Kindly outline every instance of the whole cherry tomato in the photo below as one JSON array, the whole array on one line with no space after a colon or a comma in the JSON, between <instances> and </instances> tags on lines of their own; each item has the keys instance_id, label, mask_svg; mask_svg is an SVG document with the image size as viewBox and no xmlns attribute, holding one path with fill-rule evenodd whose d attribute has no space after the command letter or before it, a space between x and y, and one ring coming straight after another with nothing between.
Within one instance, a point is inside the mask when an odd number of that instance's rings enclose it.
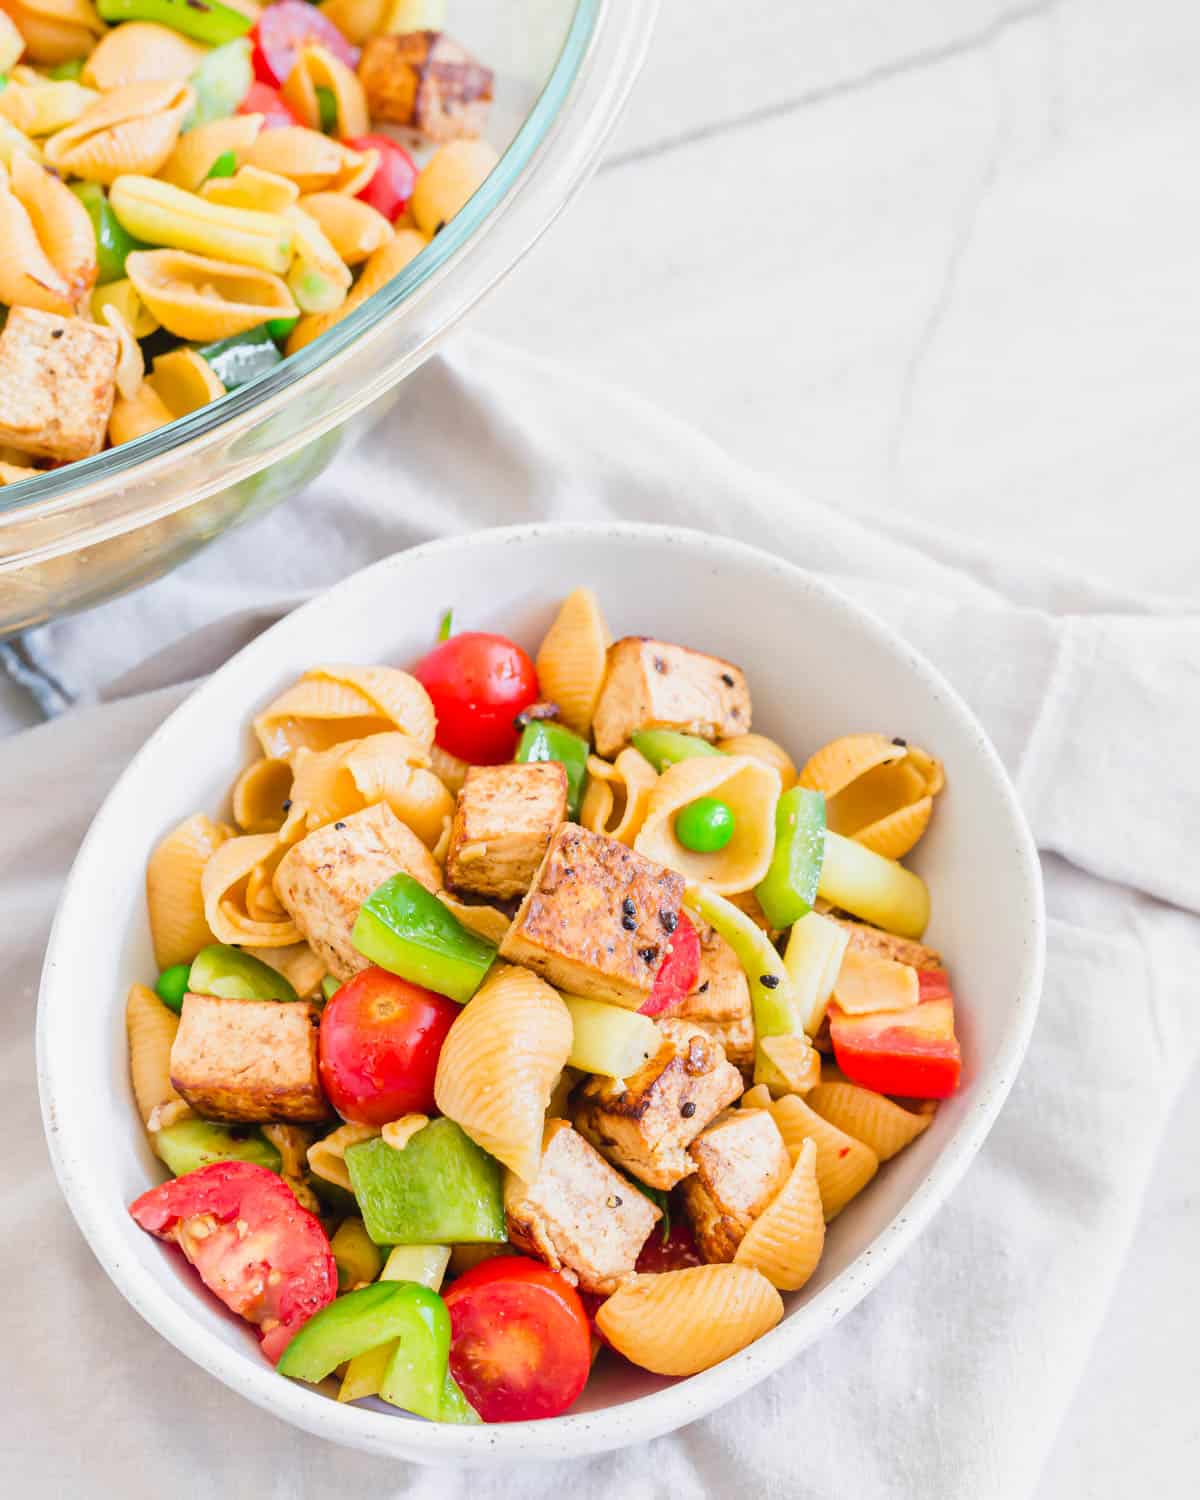
<instances>
[{"instance_id":1,"label":"whole cherry tomato","mask_svg":"<svg viewBox=\"0 0 1200 1500\"><path fill-rule=\"evenodd\" d=\"M455 1002L373 966L354 976L337 990L322 1013L319 1038L319 1069L323 1090L344 1120L380 1126L407 1113L434 1113L434 1082L438 1059L446 1035L461 1009Z\"/></svg>"},{"instance_id":2,"label":"whole cherry tomato","mask_svg":"<svg viewBox=\"0 0 1200 1500\"><path fill-rule=\"evenodd\" d=\"M261 12L253 32L253 63L256 76L266 84L277 88L285 83L302 48L310 43L323 47L353 70L357 66L359 51L323 13L305 0L279 0Z\"/></svg>"},{"instance_id":3,"label":"whole cherry tomato","mask_svg":"<svg viewBox=\"0 0 1200 1500\"><path fill-rule=\"evenodd\" d=\"M681 911L668 945L667 952L659 967L649 996L640 1008L642 1014L656 1016L666 1013L677 1007L694 990L700 971L701 950L698 933L686 913Z\"/></svg>"},{"instance_id":4,"label":"whole cherry tomato","mask_svg":"<svg viewBox=\"0 0 1200 1500\"><path fill-rule=\"evenodd\" d=\"M503 636L481 632L463 632L439 644L411 670L431 696L437 719L436 743L448 752L472 764L496 764L512 759L520 735L514 717L538 697L538 684L533 662L523 649Z\"/></svg>"},{"instance_id":5,"label":"whole cherry tomato","mask_svg":"<svg viewBox=\"0 0 1200 1500\"><path fill-rule=\"evenodd\" d=\"M401 145L384 135L368 134L343 142L351 150L362 152L373 149L379 153L379 164L366 185L356 196L373 207L392 223L405 211L412 194L418 170L411 156Z\"/></svg>"},{"instance_id":6,"label":"whole cherry tomato","mask_svg":"<svg viewBox=\"0 0 1200 1500\"><path fill-rule=\"evenodd\" d=\"M252 84L246 96L238 107L237 113L245 115L252 114L261 114L265 117L262 129L267 130L288 126L297 126L303 123L275 88L257 79Z\"/></svg>"},{"instance_id":7,"label":"whole cherry tomato","mask_svg":"<svg viewBox=\"0 0 1200 1500\"><path fill-rule=\"evenodd\" d=\"M508 1255L488 1259L459 1277L444 1295L452 1326L450 1370L471 1405L486 1423L557 1417L583 1392L591 1366L590 1323L577 1291L540 1262L522 1256Z\"/></svg>"}]
</instances>

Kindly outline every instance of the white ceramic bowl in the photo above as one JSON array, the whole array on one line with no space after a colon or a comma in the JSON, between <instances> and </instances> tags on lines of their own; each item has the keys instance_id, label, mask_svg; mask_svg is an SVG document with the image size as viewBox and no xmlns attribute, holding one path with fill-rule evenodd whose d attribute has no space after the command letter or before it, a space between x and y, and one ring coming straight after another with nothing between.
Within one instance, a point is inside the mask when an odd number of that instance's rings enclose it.
<instances>
[{"instance_id":1,"label":"white ceramic bowl","mask_svg":"<svg viewBox=\"0 0 1200 1500\"><path fill-rule=\"evenodd\" d=\"M349 579L274 627L235 657L171 716L136 757L99 811L68 880L49 945L39 1002L38 1059L45 1128L62 1189L91 1247L119 1289L148 1322L190 1358L259 1406L311 1432L368 1451L417 1461L466 1463L580 1456L646 1440L698 1419L779 1368L851 1310L916 1239L978 1151L1016 1075L1035 1019L1043 961L1042 894L1036 851L1002 767L980 726L948 683L888 629L818 580L762 552L717 537L655 527L533 525L433 543L390 558ZM453 605L456 628L494 627L534 646L563 593L584 582L596 588L616 634L649 633L724 655L744 666L752 688L755 727L784 740L799 759L832 737L863 728L905 735L945 760L947 788L914 863L933 888L932 941L946 952L954 980L965 1063L962 1087L916 1144L888 1165L832 1226L819 1271L773 1333L702 1376L672 1383L613 1363L601 1367L573 1413L553 1421L469 1428L428 1424L388 1409L345 1405L273 1373L247 1328L223 1312L179 1259L134 1225L125 1206L163 1173L146 1145L128 1084L122 1015L126 987L155 973L142 896L145 859L161 832L194 810L216 811L250 753L249 716L298 674L320 661L410 662L429 646L442 611Z\"/></svg>"}]
</instances>

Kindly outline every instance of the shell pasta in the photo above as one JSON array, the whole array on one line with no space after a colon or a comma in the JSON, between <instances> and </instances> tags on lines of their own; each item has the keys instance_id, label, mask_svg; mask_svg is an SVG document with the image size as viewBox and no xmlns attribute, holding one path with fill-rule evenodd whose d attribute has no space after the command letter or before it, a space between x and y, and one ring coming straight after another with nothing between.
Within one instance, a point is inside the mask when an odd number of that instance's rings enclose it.
<instances>
[{"instance_id":1,"label":"shell pasta","mask_svg":"<svg viewBox=\"0 0 1200 1500\"><path fill-rule=\"evenodd\" d=\"M845 1214L901 1151L929 1152L938 1103L959 1087L955 999L941 954L922 940L931 895L918 875L884 852L927 827L945 778L939 762L901 737L864 731L821 745L753 729L752 673L694 644L612 635L592 590L569 592L539 646L443 622L436 645L414 662L315 664L247 706L252 751L222 807L168 829L148 860L146 893L158 978L131 988L126 1008L132 1097L155 1154L173 1176L131 1206L142 1227L185 1244L225 1232L267 1258L242 1268L255 1287L306 1288L302 1315L287 1321L225 1265L207 1284L252 1324L282 1375L320 1385L353 1349L336 1393L343 1402L375 1398L435 1421L523 1421L566 1412L592 1377L594 1325L612 1351L657 1376L685 1379L743 1351L818 1287ZM152 372L164 400L185 401L194 373L185 355ZM296 203L261 170L262 212L285 213ZM303 91L342 75L311 55ZM441 1354L412 1330L449 1327Z\"/></svg>"}]
</instances>

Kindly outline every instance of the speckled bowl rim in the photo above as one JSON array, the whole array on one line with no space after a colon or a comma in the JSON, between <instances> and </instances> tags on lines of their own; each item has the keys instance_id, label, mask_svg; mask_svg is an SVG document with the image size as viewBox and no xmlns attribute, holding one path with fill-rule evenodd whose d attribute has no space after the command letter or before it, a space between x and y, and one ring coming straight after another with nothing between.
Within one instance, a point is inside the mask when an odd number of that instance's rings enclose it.
<instances>
[{"instance_id":1,"label":"speckled bowl rim","mask_svg":"<svg viewBox=\"0 0 1200 1500\"><path fill-rule=\"evenodd\" d=\"M467 1464L577 1458L653 1439L703 1417L778 1370L853 1310L916 1240L962 1177L982 1145L1013 1085L1035 1023L1044 972L1045 928L1041 870L1035 845L1006 772L987 735L961 697L925 658L898 639L892 629L828 583L754 546L690 528L630 523L533 523L436 540L390 556L347 578L264 632L184 701L135 756L98 811L66 882L47 948L38 1005L37 1067L45 1133L59 1185L90 1248L124 1297L146 1321L189 1358L254 1404L315 1435L377 1455L435 1464ZM1008 819L1019 860L1023 907L1015 927L1025 935L1022 971L1004 1041L973 1081L971 1107L924 1177L897 1213L838 1276L754 1345L706 1372L616 1406L543 1421L467 1428L401 1420L332 1400L255 1363L210 1333L124 1257L116 1226L89 1176L86 1157L63 1127L71 1105L56 1089L52 1027L71 997L56 994L56 955L71 939L75 909L85 902L92 866L108 841L120 835L114 812L124 788L141 774L176 715L219 703L224 676L250 667L293 622L343 610L366 580L394 573L398 593L405 573L433 555L507 543L520 545L590 539L670 543L708 557L742 561L777 574L886 649L924 691L941 700L979 754Z\"/></svg>"}]
</instances>

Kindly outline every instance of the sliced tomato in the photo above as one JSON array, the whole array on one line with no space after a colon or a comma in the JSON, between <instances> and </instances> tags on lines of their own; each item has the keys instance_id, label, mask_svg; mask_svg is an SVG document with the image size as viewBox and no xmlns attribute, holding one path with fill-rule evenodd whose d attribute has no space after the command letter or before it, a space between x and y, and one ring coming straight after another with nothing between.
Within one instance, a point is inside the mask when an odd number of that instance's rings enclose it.
<instances>
[{"instance_id":1,"label":"sliced tomato","mask_svg":"<svg viewBox=\"0 0 1200 1500\"><path fill-rule=\"evenodd\" d=\"M585 1387L591 1364L590 1324L579 1294L557 1274L538 1261L515 1255L489 1258L456 1280L444 1296L453 1327L449 1369L470 1403L486 1423L531 1420L558 1416L574 1402Z\"/></svg>"},{"instance_id":2,"label":"sliced tomato","mask_svg":"<svg viewBox=\"0 0 1200 1500\"><path fill-rule=\"evenodd\" d=\"M642 1015L657 1016L677 1008L693 990L699 977L701 956L699 935L686 913L681 911L649 996L640 1008Z\"/></svg>"},{"instance_id":3,"label":"sliced tomato","mask_svg":"<svg viewBox=\"0 0 1200 1500\"><path fill-rule=\"evenodd\" d=\"M277 87L285 83L302 48L310 43L323 47L353 70L357 65L360 50L350 43L332 21L307 0L280 0L261 11L253 33L253 63L256 76L267 84Z\"/></svg>"},{"instance_id":4,"label":"sliced tomato","mask_svg":"<svg viewBox=\"0 0 1200 1500\"><path fill-rule=\"evenodd\" d=\"M368 203L392 223L406 210L415 185L418 169L410 154L399 144L389 137L379 134L370 134L344 141L347 148L358 152L377 151L379 159L378 166L365 186L355 196Z\"/></svg>"},{"instance_id":5,"label":"sliced tomato","mask_svg":"<svg viewBox=\"0 0 1200 1500\"><path fill-rule=\"evenodd\" d=\"M640 1273L654 1274L697 1266L705 1263L687 1220L673 1216L669 1232L664 1240L659 1224L655 1226L638 1256L635 1269Z\"/></svg>"},{"instance_id":6,"label":"sliced tomato","mask_svg":"<svg viewBox=\"0 0 1200 1500\"><path fill-rule=\"evenodd\" d=\"M516 716L539 696L535 665L523 649L503 635L470 631L455 635L435 647L411 669L430 695L436 715L436 743L446 751L472 764L495 764L512 759L520 733L514 722Z\"/></svg>"},{"instance_id":7,"label":"sliced tomato","mask_svg":"<svg viewBox=\"0 0 1200 1500\"><path fill-rule=\"evenodd\" d=\"M946 997L929 999L905 1010L849 1016L831 1004L829 1009L830 1035L838 1067L848 1080L881 1093L917 1099L941 1099L955 1093L961 1072L961 1053L954 1031L954 1001L947 991Z\"/></svg>"},{"instance_id":8,"label":"sliced tomato","mask_svg":"<svg viewBox=\"0 0 1200 1500\"><path fill-rule=\"evenodd\" d=\"M276 1173L246 1161L218 1161L153 1188L130 1205L130 1214L140 1226L158 1238L177 1243L209 1289L232 1311L259 1328L263 1352L274 1364L296 1331L337 1294L337 1269L328 1239L318 1220L298 1203L290 1188Z\"/></svg>"},{"instance_id":9,"label":"sliced tomato","mask_svg":"<svg viewBox=\"0 0 1200 1500\"><path fill-rule=\"evenodd\" d=\"M299 125L303 123L284 99L277 89L256 79L246 95L236 112L243 115L260 114L264 116L263 130Z\"/></svg>"},{"instance_id":10,"label":"sliced tomato","mask_svg":"<svg viewBox=\"0 0 1200 1500\"><path fill-rule=\"evenodd\" d=\"M943 969L917 970L919 997L920 1002L936 999L953 998L947 972Z\"/></svg>"}]
</instances>

